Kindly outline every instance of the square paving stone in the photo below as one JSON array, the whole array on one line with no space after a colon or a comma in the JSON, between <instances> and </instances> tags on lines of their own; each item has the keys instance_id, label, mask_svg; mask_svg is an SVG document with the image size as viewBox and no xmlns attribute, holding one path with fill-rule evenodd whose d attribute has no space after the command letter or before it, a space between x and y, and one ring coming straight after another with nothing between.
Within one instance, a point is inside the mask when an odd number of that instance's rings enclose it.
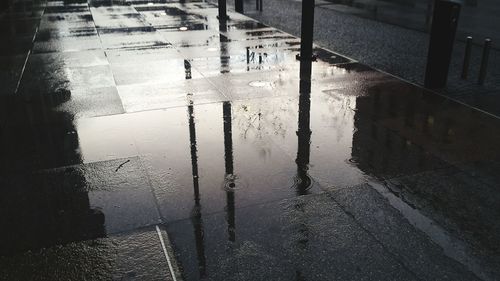
<instances>
[{"instance_id":1,"label":"square paving stone","mask_svg":"<svg viewBox=\"0 0 500 281\"><path fill-rule=\"evenodd\" d=\"M59 65L66 67L89 67L94 66L107 65L108 63L105 52L102 50L87 50L89 51L67 52L44 53L40 54L32 54L30 57L30 64L32 64L36 67L44 65L48 65L52 64Z\"/></svg>"},{"instance_id":2,"label":"square paving stone","mask_svg":"<svg viewBox=\"0 0 500 281\"><path fill-rule=\"evenodd\" d=\"M139 64L147 62L152 62L160 60L177 59L181 59L182 57L178 50L169 46L164 46L150 47L146 46L146 47L131 48L121 49L113 49L105 51L109 63L113 65L118 64Z\"/></svg>"},{"instance_id":3,"label":"square paving stone","mask_svg":"<svg viewBox=\"0 0 500 281\"><path fill-rule=\"evenodd\" d=\"M335 203L324 194L306 196L244 208L230 209L214 214L208 213L203 204L198 205L194 218L169 224L167 228L185 280L374 280L419 280L417 276L405 268L374 239Z\"/></svg>"},{"instance_id":4,"label":"square paving stone","mask_svg":"<svg viewBox=\"0 0 500 281\"><path fill-rule=\"evenodd\" d=\"M145 31L139 30L135 31L121 30L110 30L108 31L99 31L100 38L102 42L103 48L110 49L137 48L165 46L169 43L158 33L154 31Z\"/></svg>"},{"instance_id":5,"label":"square paving stone","mask_svg":"<svg viewBox=\"0 0 500 281\"><path fill-rule=\"evenodd\" d=\"M94 34L94 35L75 36L71 36L59 38L54 39L46 41L39 41L35 42L33 51L35 53L58 52L81 51L86 50L101 49L101 43L98 36Z\"/></svg>"},{"instance_id":6,"label":"square paving stone","mask_svg":"<svg viewBox=\"0 0 500 281\"><path fill-rule=\"evenodd\" d=\"M388 187L403 198L407 202L436 221L451 233L460 234L459 238L468 242L477 249L477 253L495 258L500 265L498 255L500 243L497 234L500 228L497 218L500 214L500 209L497 203L500 198L495 189L496 185L490 185L455 168L449 168L420 173L415 175L397 178L388 181Z\"/></svg>"},{"instance_id":7,"label":"square paving stone","mask_svg":"<svg viewBox=\"0 0 500 281\"><path fill-rule=\"evenodd\" d=\"M117 89L124 107L127 112L131 112L157 109L161 109L180 106L185 106L192 102L194 104L198 104L218 102L225 100L225 97L221 94L205 79L191 79L182 81L173 82L166 84L136 84L120 86Z\"/></svg>"},{"instance_id":8,"label":"square paving stone","mask_svg":"<svg viewBox=\"0 0 500 281\"><path fill-rule=\"evenodd\" d=\"M137 158L130 158L105 162L101 162L26 173L14 173L1 177L3 191L1 216L6 228L9 232L2 232L2 254L23 250L34 249L75 241L85 240L135 229L159 223L159 214L146 173Z\"/></svg>"},{"instance_id":9,"label":"square paving stone","mask_svg":"<svg viewBox=\"0 0 500 281\"><path fill-rule=\"evenodd\" d=\"M135 62L119 64L111 64L111 68L117 85L119 86L135 84L150 84L173 83L185 80L202 78L202 76L196 69L192 68L189 63L182 59L175 59L167 59L152 61L148 61L141 63L135 63ZM190 76L186 75L189 70Z\"/></svg>"},{"instance_id":10,"label":"square paving stone","mask_svg":"<svg viewBox=\"0 0 500 281\"><path fill-rule=\"evenodd\" d=\"M333 199L341 205L365 229L372 235L407 268L413 272L418 276L426 280L481 280L470 271L473 267L468 268L469 264L464 265L446 255L454 251L451 249L443 249L441 245L437 245L422 232L409 223L406 218L390 205L388 201L366 183L365 185L358 186L330 192Z\"/></svg>"},{"instance_id":11,"label":"square paving stone","mask_svg":"<svg viewBox=\"0 0 500 281\"><path fill-rule=\"evenodd\" d=\"M67 66L64 60L55 60L54 63L45 64L45 58L37 58L29 60L23 75L20 86L19 91L23 96L52 95L62 91L68 91L80 89L89 89L115 86L113 75L108 65L94 65L86 67L77 67Z\"/></svg>"},{"instance_id":12,"label":"square paving stone","mask_svg":"<svg viewBox=\"0 0 500 281\"><path fill-rule=\"evenodd\" d=\"M0 93L2 95L14 94L21 76L22 70L26 59L26 55L19 55L15 56L0 56L0 82L2 86Z\"/></svg>"},{"instance_id":13,"label":"square paving stone","mask_svg":"<svg viewBox=\"0 0 500 281\"><path fill-rule=\"evenodd\" d=\"M2 116L0 132L1 136L0 140L1 144L0 174L7 174L11 171L22 170L30 170L44 168L48 168L81 163L81 159L77 132L73 123L73 117L69 114L65 112L50 112L50 118L44 118L39 115L35 117L32 113L32 109L31 105L18 105L15 111L16 115ZM35 110L39 112L44 111L35 106ZM1 105L10 105L13 103L9 103Z\"/></svg>"},{"instance_id":14,"label":"square paving stone","mask_svg":"<svg viewBox=\"0 0 500 281\"><path fill-rule=\"evenodd\" d=\"M136 231L88 241L76 242L35 251L23 253L8 257L0 257L0 280L36 281L41 280L111 280L173 280L169 272L168 265L161 247L159 237L155 229L150 227Z\"/></svg>"}]
</instances>

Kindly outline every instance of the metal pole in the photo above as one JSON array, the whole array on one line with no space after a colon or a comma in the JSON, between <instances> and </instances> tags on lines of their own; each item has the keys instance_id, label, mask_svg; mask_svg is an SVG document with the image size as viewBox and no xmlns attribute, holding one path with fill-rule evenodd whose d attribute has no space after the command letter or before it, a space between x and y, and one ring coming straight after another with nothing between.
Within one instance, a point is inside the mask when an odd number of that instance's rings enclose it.
<instances>
[{"instance_id":1,"label":"metal pole","mask_svg":"<svg viewBox=\"0 0 500 281\"><path fill-rule=\"evenodd\" d=\"M199 274L201 280L206 276L206 261L204 241L204 230L201 209L199 185L198 164L196 130L194 116L194 112L193 101L190 101L188 108L189 128L190 144L191 154L192 170L194 194L194 201L195 201L193 209L194 216L192 218L194 229L195 242L197 254Z\"/></svg>"},{"instance_id":2,"label":"metal pole","mask_svg":"<svg viewBox=\"0 0 500 281\"><path fill-rule=\"evenodd\" d=\"M224 141L224 146L225 154L224 152L225 168L226 194L227 208L227 225L228 237L229 241L234 242L236 238L235 235L235 195L232 189L236 187L234 180L233 150L232 135L232 124L231 103L227 101L223 103L223 119Z\"/></svg>"},{"instance_id":3,"label":"metal pole","mask_svg":"<svg viewBox=\"0 0 500 281\"><path fill-rule=\"evenodd\" d=\"M442 88L446 86L449 69L449 67L451 60L454 41L458 22L461 5L459 2L448 0L436 0L433 13L432 25L430 35L429 45L424 83L425 87L433 89Z\"/></svg>"},{"instance_id":4,"label":"metal pole","mask_svg":"<svg viewBox=\"0 0 500 281\"><path fill-rule=\"evenodd\" d=\"M228 17L227 16L226 0L218 0L218 17L219 21L226 21Z\"/></svg>"},{"instance_id":5,"label":"metal pole","mask_svg":"<svg viewBox=\"0 0 500 281\"><path fill-rule=\"evenodd\" d=\"M302 3L301 33L301 41L300 56L299 58L301 62L300 67L300 81L310 81L311 73L311 63L313 59L313 38L314 18L314 14L315 0L303 0Z\"/></svg>"},{"instance_id":6,"label":"metal pole","mask_svg":"<svg viewBox=\"0 0 500 281\"><path fill-rule=\"evenodd\" d=\"M236 12L240 13L244 13L244 5L243 0L235 0L235 8Z\"/></svg>"},{"instance_id":7,"label":"metal pole","mask_svg":"<svg viewBox=\"0 0 500 281\"><path fill-rule=\"evenodd\" d=\"M262 12L263 10L263 0L259 0L259 11Z\"/></svg>"},{"instance_id":8,"label":"metal pole","mask_svg":"<svg viewBox=\"0 0 500 281\"><path fill-rule=\"evenodd\" d=\"M490 49L491 49L491 40L490 38L486 38L484 44L483 51L480 69L478 81L478 85L483 85L485 80L487 68L488 61Z\"/></svg>"},{"instance_id":9,"label":"metal pole","mask_svg":"<svg viewBox=\"0 0 500 281\"><path fill-rule=\"evenodd\" d=\"M260 7L259 9L260 0L256 0L256 10L259 11Z\"/></svg>"},{"instance_id":10,"label":"metal pole","mask_svg":"<svg viewBox=\"0 0 500 281\"><path fill-rule=\"evenodd\" d=\"M466 45L464 57L463 67L461 77L463 80L467 79L469 66L470 64L471 51L472 45L472 37L470 36L468 36L466 40Z\"/></svg>"},{"instance_id":11,"label":"metal pole","mask_svg":"<svg viewBox=\"0 0 500 281\"><path fill-rule=\"evenodd\" d=\"M310 127L310 83L303 84L300 90L299 103L299 108L298 129L297 133L298 139L298 147L296 160L297 168L297 175L298 183L296 191L298 195L303 195L308 194L308 190L312 182L308 174L309 163L310 159L310 147L311 135L312 133Z\"/></svg>"}]
</instances>

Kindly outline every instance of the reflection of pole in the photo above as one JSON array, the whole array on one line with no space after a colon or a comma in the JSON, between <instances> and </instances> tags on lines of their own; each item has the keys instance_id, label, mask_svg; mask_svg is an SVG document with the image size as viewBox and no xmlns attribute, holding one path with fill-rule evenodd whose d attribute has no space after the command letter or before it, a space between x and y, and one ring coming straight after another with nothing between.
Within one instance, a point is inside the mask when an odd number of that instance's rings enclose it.
<instances>
[{"instance_id":1,"label":"reflection of pole","mask_svg":"<svg viewBox=\"0 0 500 281\"><path fill-rule=\"evenodd\" d=\"M296 191L297 195L306 195L312 183L312 181L308 174L308 169L310 158L310 141L311 137L310 120L310 98L311 86L310 79L311 60L301 60L301 72L300 89L299 102L298 125L297 135L298 137L298 145L296 162L297 166ZM294 205L295 217L297 221L297 231L300 238L297 240L297 251L300 253L306 250L309 242L309 229L306 222L307 218L305 213L304 204L299 201ZM306 281L300 270L300 266L297 266L295 281ZM304 64L306 65L305 70L309 69L308 75L303 75Z\"/></svg>"},{"instance_id":2,"label":"reflection of pole","mask_svg":"<svg viewBox=\"0 0 500 281\"><path fill-rule=\"evenodd\" d=\"M189 61L188 60L184 60L185 75L185 79L187 80L192 78L191 65Z\"/></svg>"},{"instance_id":3,"label":"reflection of pole","mask_svg":"<svg viewBox=\"0 0 500 281\"><path fill-rule=\"evenodd\" d=\"M301 92L299 99L299 115L297 137L298 135L298 146L296 162L297 166L297 173L298 179L297 194L302 195L307 194L307 190L311 184L311 180L308 174L308 168L310 157L310 141L311 137L310 122L310 92Z\"/></svg>"},{"instance_id":4,"label":"reflection of pole","mask_svg":"<svg viewBox=\"0 0 500 281\"><path fill-rule=\"evenodd\" d=\"M228 43L228 38L222 34L221 33L219 37L220 49L220 73L225 73L230 72L229 69L229 65L230 57L228 54L228 48L227 41Z\"/></svg>"},{"instance_id":5,"label":"reflection of pole","mask_svg":"<svg viewBox=\"0 0 500 281\"><path fill-rule=\"evenodd\" d=\"M191 154L192 169L193 181L194 197L195 203L193 210L192 221L194 228L194 232L196 245L198 264L200 278L206 277L206 259L204 249L204 237L203 222L201 213L201 209L199 187L198 165L197 158L197 154L196 131L194 117L194 110L193 106L192 101L188 107L189 127Z\"/></svg>"},{"instance_id":6,"label":"reflection of pole","mask_svg":"<svg viewBox=\"0 0 500 281\"><path fill-rule=\"evenodd\" d=\"M229 240L233 242L235 241L235 200L234 191L230 189L232 189L236 187L234 180L235 180L234 172L233 159L232 129L232 121L231 106L230 102L223 102L223 118L225 157L225 178L227 202L227 216L228 230Z\"/></svg>"},{"instance_id":7,"label":"reflection of pole","mask_svg":"<svg viewBox=\"0 0 500 281\"><path fill-rule=\"evenodd\" d=\"M307 173L308 169L310 154L310 139L311 135L310 124L310 103L311 81L311 75L313 56L312 49L314 14L314 0L302 0L302 15L301 38L300 68L299 111L298 129L297 133L298 139L298 148L296 161L298 170L298 195L306 194L311 181Z\"/></svg>"}]
</instances>

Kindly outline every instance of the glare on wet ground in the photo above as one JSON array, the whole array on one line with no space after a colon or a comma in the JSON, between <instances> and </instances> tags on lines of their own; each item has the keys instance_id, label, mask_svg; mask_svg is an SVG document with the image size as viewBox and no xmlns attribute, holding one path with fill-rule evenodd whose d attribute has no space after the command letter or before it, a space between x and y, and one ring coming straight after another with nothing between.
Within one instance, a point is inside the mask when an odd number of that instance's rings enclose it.
<instances>
[{"instance_id":1,"label":"glare on wet ground","mask_svg":"<svg viewBox=\"0 0 500 281\"><path fill-rule=\"evenodd\" d=\"M313 65L310 100L299 95L299 39L234 12L223 28L218 24L216 6L203 2L127 1L19 1L0 17L2 38L12 38L1 43L1 103L0 218L4 225L0 241L0 280L170 280L174 278L192 280L493 280L500 276L499 201L500 120L492 116L434 94L316 46L317 60Z\"/></svg>"}]
</instances>

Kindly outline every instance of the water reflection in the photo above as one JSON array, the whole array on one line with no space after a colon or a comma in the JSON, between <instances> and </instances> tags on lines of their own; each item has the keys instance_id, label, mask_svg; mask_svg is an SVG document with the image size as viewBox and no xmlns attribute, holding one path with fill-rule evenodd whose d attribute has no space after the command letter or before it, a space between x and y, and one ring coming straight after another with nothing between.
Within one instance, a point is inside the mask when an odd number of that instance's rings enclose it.
<instances>
[{"instance_id":1,"label":"water reflection","mask_svg":"<svg viewBox=\"0 0 500 281\"><path fill-rule=\"evenodd\" d=\"M192 78L192 75L191 64L188 60L184 60L185 75L185 79L188 80Z\"/></svg>"},{"instance_id":2,"label":"water reflection","mask_svg":"<svg viewBox=\"0 0 500 281\"><path fill-rule=\"evenodd\" d=\"M228 240L234 242L236 238L235 227L235 195L234 190L236 187L236 176L234 173L233 150L232 135L232 123L231 102L223 102L223 114L224 142L224 150L225 172L225 178L226 200L227 203L226 208L227 214Z\"/></svg>"},{"instance_id":3,"label":"water reflection","mask_svg":"<svg viewBox=\"0 0 500 281\"><path fill-rule=\"evenodd\" d=\"M206 275L206 261L204 241L204 231L202 215L202 207L200 203L199 177L198 170L198 166L197 143L196 136L195 117L193 104L191 100L188 106L189 131L192 171L193 181L194 204L191 215L191 220L194 227L194 234L197 254L199 275L200 279L204 278Z\"/></svg>"},{"instance_id":4,"label":"water reflection","mask_svg":"<svg viewBox=\"0 0 500 281\"><path fill-rule=\"evenodd\" d=\"M489 251L498 251L498 239L495 234L499 228L493 214L499 214L498 198L492 190L499 178L492 172L500 159L495 139L499 139L497 121L472 109L431 94L410 89L395 91L392 85L374 86L368 89L368 94L356 98L356 107L354 119L355 130L352 141L352 155L356 166L362 171L375 177L390 182L389 186L410 204L422 210L444 226L451 222L476 243L478 242Z\"/></svg>"},{"instance_id":5,"label":"water reflection","mask_svg":"<svg viewBox=\"0 0 500 281\"><path fill-rule=\"evenodd\" d=\"M219 36L220 49L220 73L229 73L230 71L230 59L229 50L228 39L225 35L221 34ZM226 26L224 23L224 27Z\"/></svg>"},{"instance_id":6,"label":"water reflection","mask_svg":"<svg viewBox=\"0 0 500 281\"><path fill-rule=\"evenodd\" d=\"M312 181L308 173L310 157L310 147L311 135L312 133L310 129L310 108L311 104L310 97L310 81L305 81L303 84L301 80L300 88L298 122L298 128L297 132L298 140L298 147L296 160L297 166L297 195L306 195L312 183Z\"/></svg>"}]
</instances>

